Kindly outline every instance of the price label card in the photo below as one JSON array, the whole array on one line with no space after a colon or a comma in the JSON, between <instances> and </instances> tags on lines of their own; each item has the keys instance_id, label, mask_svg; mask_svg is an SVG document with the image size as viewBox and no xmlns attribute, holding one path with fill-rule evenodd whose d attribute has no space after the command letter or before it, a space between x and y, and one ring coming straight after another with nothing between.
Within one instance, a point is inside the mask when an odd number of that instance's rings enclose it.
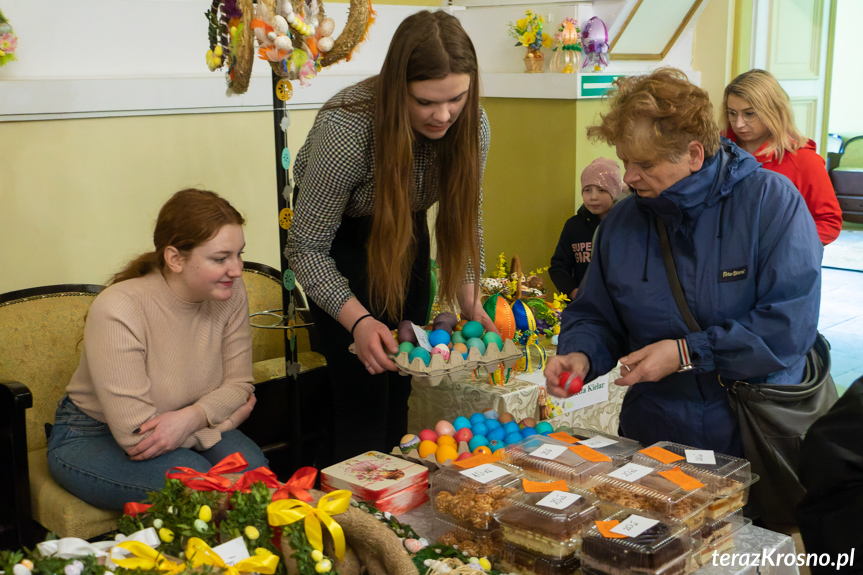
<instances>
[{"instance_id":1,"label":"price label card","mask_svg":"<svg viewBox=\"0 0 863 575\"><path fill-rule=\"evenodd\" d=\"M609 531L629 537L636 537L660 522L655 519L650 519L636 515L632 515Z\"/></svg>"},{"instance_id":2,"label":"price label card","mask_svg":"<svg viewBox=\"0 0 863 575\"><path fill-rule=\"evenodd\" d=\"M535 457L550 460L556 459L564 452L568 451L567 446L561 445L545 444L532 452L531 455Z\"/></svg>"},{"instance_id":3,"label":"price label card","mask_svg":"<svg viewBox=\"0 0 863 575\"><path fill-rule=\"evenodd\" d=\"M241 536L211 549L219 555L228 566L232 566L249 557L250 555L245 544L242 536Z\"/></svg>"},{"instance_id":4,"label":"price label card","mask_svg":"<svg viewBox=\"0 0 863 575\"><path fill-rule=\"evenodd\" d=\"M420 327L414 324L410 324L416 336L419 346L425 348L430 354L433 349L429 341L427 332Z\"/></svg>"},{"instance_id":5,"label":"price label card","mask_svg":"<svg viewBox=\"0 0 863 575\"><path fill-rule=\"evenodd\" d=\"M633 482L644 477L652 472L653 468L633 463L629 463L618 469L608 474L609 477L620 479L627 481Z\"/></svg>"},{"instance_id":6,"label":"price label card","mask_svg":"<svg viewBox=\"0 0 863 575\"><path fill-rule=\"evenodd\" d=\"M560 510L564 509L581 499L581 496L573 493L558 491L552 491L546 496L539 500L536 505L553 509Z\"/></svg>"},{"instance_id":7,"label":"price label card","mask_svg":"<svg viewBox=\"0 0 863 575\"><path fill-rule=\"evenodd\" d=\"M460 473L482 484L486 484L497 479L507 476L510 473L505 469L492 464L484 464L473 468L462 471Z\"/></svg>"},{"instance_id":8,"label":"price label card","mask_svg":"<svg viewBox=\"0 0 863 575\"><path fill-rule=\"evenodd\" d=\"M685 450L686 459L688 463L708 465L715 465L716 462L713 450Z\"/></svg>"},{"instance_id":9,"label":"price label card","mask_svg":"<svg viewBox=\"0 0 863 575\"><path fill-rule=\"evenodd\" d=\"M580 441L579 443L592 448L597 449L618 443L616 440L608 438L601 436L597 436L592 438Z\"/></svg>"}]
</instances>

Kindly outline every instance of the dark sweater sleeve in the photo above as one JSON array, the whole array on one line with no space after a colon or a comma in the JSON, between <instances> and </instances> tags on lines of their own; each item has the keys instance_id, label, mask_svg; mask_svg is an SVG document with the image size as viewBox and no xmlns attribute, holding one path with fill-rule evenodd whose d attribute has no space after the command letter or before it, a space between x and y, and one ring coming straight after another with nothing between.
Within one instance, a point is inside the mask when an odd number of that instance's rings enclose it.
<instances>
[{"instance_id":1,"label":"dark sweater sleeve","mask_svg":"<svg viewBox=\"0 0 863 575\"><path fill-rule=\"evenodd\" d=\"M552 257L548 273L556 288L563 294L568 295L578 287L578 283L573 276L573 271L575 267L575 259L572 244L574 240L573 233L576 222L574 216L565 223L554 253Z\"/></svg>"}]
</instances>

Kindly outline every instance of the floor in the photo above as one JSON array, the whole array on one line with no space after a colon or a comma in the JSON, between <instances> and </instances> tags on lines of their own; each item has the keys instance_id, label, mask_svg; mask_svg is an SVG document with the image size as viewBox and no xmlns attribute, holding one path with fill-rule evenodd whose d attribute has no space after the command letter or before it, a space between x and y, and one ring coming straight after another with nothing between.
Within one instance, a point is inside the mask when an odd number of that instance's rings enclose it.
<instances>
[{"instance_id":1,"label":"floor","mask_svg":"<svg viewBox=\"0 0 863 575\"><path fill-rule=\"evenodd\" d=\"M852 224L851 229L844 229L837 240L825 249L824 267L822 271L822 296L818 329L830 342L832 365L831 373L840 393L846 389L859 377L863 376L863 230Z\"/></svg>"}]
</instances>

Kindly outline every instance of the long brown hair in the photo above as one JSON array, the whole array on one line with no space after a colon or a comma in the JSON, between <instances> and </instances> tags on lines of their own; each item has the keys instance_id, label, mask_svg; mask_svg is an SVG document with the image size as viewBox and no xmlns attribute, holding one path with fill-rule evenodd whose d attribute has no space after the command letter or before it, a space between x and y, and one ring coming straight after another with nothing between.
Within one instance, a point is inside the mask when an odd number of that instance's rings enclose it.
<instances>
[{"instance_id":1,"label":"long brown hair","mask_svg":"<svg viewBox=\"0 0 863 575\"><path fill-rule=\"evenodd\" d=\"M196 189L185 189L174 194L160 209L153 236L155 250L142 254L130 262L110 280L109 285L144 276L156 269L162 270L165 264L164 253L167 246L173 246L182 252L189 251L213 238L224 225L231 224L243 225L245 221L238 211L227 201L211 191Z\"/></svg>"},{"instance_id":2,"label":"long brown hair","mask_svg":"<svg viewBox=\"0 0 863 575\"><path fill-rule=\"evenodd\" d=\"M438 251L437 261L441 271L440 292L442 300L454 301L468 264L472 266L476 285L479 277L478 220L480 180L480 153L479 148L480 120L477 58L473 44L457 19L447 13L422 11L405 19L395 33L380 73L375 80L375 148L376 200L372 229L367 247L369 288L373 305L394 320L401 313L416 247L411 210L411 194L413 190L413 159L412 146L416 137L411 127L408 105L408 83L443 78L453 73L470 75L470 86L464 109L442 139L438 141L436 173L439 196L439 208L435 229Z\"/></svg>"},{"instance_id":3,"label":"long brown hair","mask_svg":"<svg viewBox=\"0 0 863 575\"><path fill-rule=\"evenodd\" d=\"M726 134L734 131L727 118L727 97L732 94L746 100L756 112L760 121L765 125L772 135L764 151L768 154L775 154L777 163L781 163L785 152L794 153L809 141L795 126L789 98L774 76L765 70L752 69L736 77L725 89L723 99L723 112L725 116Z\"/></svg>"}]
</instances>

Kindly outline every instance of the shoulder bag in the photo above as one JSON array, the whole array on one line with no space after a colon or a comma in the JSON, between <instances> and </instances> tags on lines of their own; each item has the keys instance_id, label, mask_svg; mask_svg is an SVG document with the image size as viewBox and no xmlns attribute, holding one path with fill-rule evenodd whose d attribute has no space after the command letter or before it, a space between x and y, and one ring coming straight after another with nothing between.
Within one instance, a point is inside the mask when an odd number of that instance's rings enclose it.
<instances>
[{"instance_id":1,"label":"shoulder bag","mask_svg":"<svg viewBox=\"0 0 863 575\"><path fill-rule=\"evenodd\" d=\"M726 389L731 406L737 413L745 456L750 462L752 471L760 476L760 481L752 487L752 498L765 523L772 526L790 526L796 524L795 509L806 492L797 475L801 442L810 426L830 409L839 397L830 372L831 364L829 342L818 332L814 345L806 355L806 366L801 384L787 385L730 381L718 375L719 383ZM686 302L673 260L666 229L663 222L657 218L657 222L667 275L678 307L692 332L701 331Z\"/></svg>"}]
</instances>

